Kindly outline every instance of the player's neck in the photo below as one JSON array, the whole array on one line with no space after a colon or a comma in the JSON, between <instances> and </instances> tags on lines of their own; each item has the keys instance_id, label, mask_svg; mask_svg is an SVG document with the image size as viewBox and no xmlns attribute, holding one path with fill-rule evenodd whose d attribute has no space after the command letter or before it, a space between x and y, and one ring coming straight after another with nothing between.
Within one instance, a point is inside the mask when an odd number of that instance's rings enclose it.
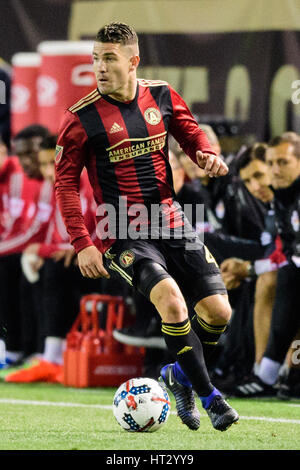
<instances>
[{"instance_id":1,"label":"player's neck","mask_svg":"<svg viewBox=\"0 0 300 470\"><path fill-rule=\"evenodd\" d=\"M134 79L130 80L126 86L126 87L120 89L111 94L107 95L113 99L122 102L129 102L133 100L135 98L136 94L137 85L137 81L136 76Z\"/></svg>"}]
</instances>

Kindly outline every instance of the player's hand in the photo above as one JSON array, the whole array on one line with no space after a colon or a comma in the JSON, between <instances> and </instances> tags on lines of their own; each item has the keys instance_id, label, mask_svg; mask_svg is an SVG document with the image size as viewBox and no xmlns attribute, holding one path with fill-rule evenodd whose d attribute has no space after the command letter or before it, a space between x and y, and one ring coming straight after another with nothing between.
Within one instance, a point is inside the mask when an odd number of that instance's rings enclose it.
<instances>
[{"instance_id":1,"label":"player's hand","mask_svg":"<svg viewBox=\"0 0 300 470\"><path fill-rule=\"evenodd\" d=\"M228 167L224 161L221 157L206 153L202 153L201 151L197 151L196 156L197 162L200 168L204 169L205 173L206 174L211 177L217 177L226 175L229 171Z\"/></svg>"},{"instance_id":2,"label":"player's hand","mask_svg":"<svg viewBox=\"0 0 300 470\"><path fill-rule=\"evenodd\" d=\"M78 252L78 265L83 276L94 279L104 277L109 279L110 277L109 273L106 270L103 265L102 256L101 252L94 246L90 246Z\"/></svg>"},{"instance_id":3,"label":"player's hand","mask_svg":"<svg viewBox=\"0 0 300 470\"><path fill-rule=\"evenodd\" d=\"M229 273L222 273L222 278L224 283L227 290L230 290L235 289L240 286L241 282L236 276L232 275Z\"/></svg>"},{"instance_id":4,"label":"player's hand","mask_svg":"<svg viewBox=\"0 0 300 470\"><path fill-rule=\"evenodd\" d=\"M249 273L248 268L250 264L250 262L237 258L228 258L221 263L220 268L222 275L225 274L233 276L235 276L237 279L242 280L248 277Z\"/></svg>"}]
</instances>

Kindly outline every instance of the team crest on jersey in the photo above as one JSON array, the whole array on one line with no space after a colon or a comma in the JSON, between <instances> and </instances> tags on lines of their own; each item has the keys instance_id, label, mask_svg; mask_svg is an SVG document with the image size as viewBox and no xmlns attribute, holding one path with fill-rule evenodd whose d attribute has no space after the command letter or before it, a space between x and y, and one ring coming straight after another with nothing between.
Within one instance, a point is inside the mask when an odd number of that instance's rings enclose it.
<instances>
[{"instance_id":1,"label":"team crest on jersey","mask_svg":"<svg viewBox=\"0 0 300 470\"><path fill-rule=\"evenodd\" d=\"M127 250L123 252L122 252L119 258L120 262L121 265L125 268L129 267L134 261L135 257L135 255L131 250Z\"/></svg>"},{"instance_id":2,"label":"team crest on jersey","mask_svg":"<svg viewBox=\"0 0 300 470\"><path fill-rule=\"evenodd\" d=\"M295 210L294 210L291 217L291 223L295 232L298 232L299 230L300 221L299 220L299 215L297 211Z\"/></svg>"},{"instance_id":3,"label":"team crest on jersey","mask_svg":"<svg viewBox=\"0 0 300 470\"><path fill-rule=\"evenodd\" d=\"M56 164L59 163L62 157L63 153L63 146L56 145L55 154L55 162Z\"/></svg>"},{"instance_id":4,"label":"team crest on jersey","mask_svg":"<svg viewBox=\"0 0 300 470\"><path fill-rule=\"evenodd\" d=\"M156 125L160 123L162 117L160 112L158 109L151 107L152 108L148 108L144 113L145 120L150 124L152 125Z\"/></svg>"}]
</instances>

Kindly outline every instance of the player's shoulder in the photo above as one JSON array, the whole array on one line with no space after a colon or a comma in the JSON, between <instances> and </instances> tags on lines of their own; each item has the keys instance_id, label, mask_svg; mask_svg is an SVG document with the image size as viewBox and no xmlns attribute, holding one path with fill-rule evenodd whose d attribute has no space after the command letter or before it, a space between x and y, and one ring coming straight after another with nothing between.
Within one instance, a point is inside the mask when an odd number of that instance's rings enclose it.
<instances>
[{"instance_id":1,"label":"player's shoulder","mask_svg":"<svg viewBox=\"0 0 300 470\"><path fill-rule=\"evenodd\" d=\"M145 87L156 87L169 86L169 83L165 81L161 80L152 80L148 79L138 78L138 82L140 86Z\"/></svg>"},{"instance_id":2,"label":"player's shoulder","mask_svg":"<svg viewBox=\"0 0 300 470\"><path fill-rule=\"evenodd\" d=\"M69 111L74 114L83 108L101 99L101 96L97 88L93 90L88 94L79 100L74 104L68 108L68 112Z\"/></svg>"}]
</instances>

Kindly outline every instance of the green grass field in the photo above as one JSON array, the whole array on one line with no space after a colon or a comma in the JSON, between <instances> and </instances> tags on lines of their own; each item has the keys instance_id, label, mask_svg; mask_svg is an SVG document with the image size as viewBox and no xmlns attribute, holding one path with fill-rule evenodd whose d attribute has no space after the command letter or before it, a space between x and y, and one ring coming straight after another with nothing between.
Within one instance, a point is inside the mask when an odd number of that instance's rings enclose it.
<instances>
[{"instance_id":1,"label":"green grass field","mask_svg":"<svg viewBox=\"0 0 300 470\"><path fill-rule=\"evenodd\" d=\"M0 386L0 450L207 450L300 450L300 400L283 402L275 399L245 400L232 399L228 401L236 408L240 415L239 425L234 425L227 431L222 433L214 430L206 414L199 408L203 417L199 431L191 431L182 424L176 416L174 402L172 398L172 412L166 425L161 429L153 433L128 433L122 430L114 419L111 406L115 389L110 388L78 389L51 384L11 384L1 381Z\"/></svg>"}]
</instances>

